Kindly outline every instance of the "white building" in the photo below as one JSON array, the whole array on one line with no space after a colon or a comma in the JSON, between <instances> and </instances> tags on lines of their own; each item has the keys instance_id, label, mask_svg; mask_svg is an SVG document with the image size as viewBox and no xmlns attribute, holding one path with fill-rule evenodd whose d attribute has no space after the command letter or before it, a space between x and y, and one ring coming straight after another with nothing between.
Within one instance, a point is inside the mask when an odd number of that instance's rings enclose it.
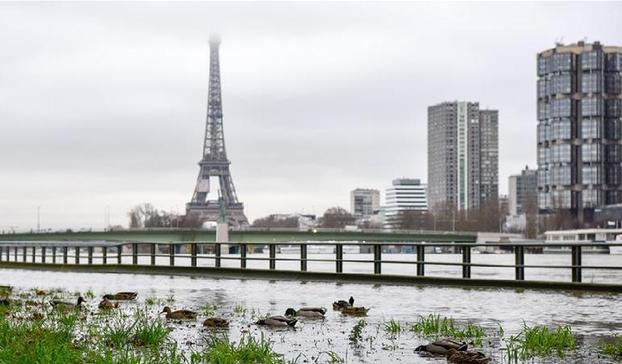
<instances>
[{"instance_id":1,"label":"white building","mask_svg":"<svg viewBox=\"0 0 622 364\"><path fill-rule=\"evenodd\" d=\"M413 210L424 212L428 210L427 199L427 186L421 183L419 179L410 179L405 178L392 180L392 186L385 190L385 204L384 208L385 222L385 228L391 229L398 228L399 220L399 216L402 211Z\"/></svg>"},{"instance_id":2,"label":"white building","mask_svg":"<svg viewBox=\"0 0 622 364\"><path fill-rule=\"evenodd\" d=\"M357 217L364 217L372 215L379 210L380 206L380 191L373 189L364 189L358 188L350 192L351 208L351 214Z\"/></svg>"}]
</instances>

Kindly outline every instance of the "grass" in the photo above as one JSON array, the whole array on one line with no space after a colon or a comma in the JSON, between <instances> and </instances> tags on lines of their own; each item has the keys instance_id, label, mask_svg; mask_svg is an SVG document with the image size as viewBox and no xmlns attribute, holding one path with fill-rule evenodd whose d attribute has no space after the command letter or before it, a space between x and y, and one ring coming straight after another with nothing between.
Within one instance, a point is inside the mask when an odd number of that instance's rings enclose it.
<instances>
[{"instance_id":1,"label":"grass","mask_svg":"<svg viewBox=\"0 0 622 364\"><path fill-rule=\"evenodd\" d=\"M349 339L352 343L357 344L362 340L362 334L363 330L367 324L365 320L360 318L351 330L349 337Z\"/></svg>"},{"instance_id":2,"label":"grass","mask_svg":"<svg viewBox=\"0 0 622 364\"><path fill-rule=\"evenodd\" d=\"M468 322L464 324L456 323L454 319L450 317L445 317L438 314L431 314L427 316L420 316L417 322L410 326L410 331L417 333L426 337L432 337L436 338L443 337L449 337L458 340L472 340L475 345L480 346L486 334L485 330L480 326Z\"/></svg>"},{"instance_id":3,"label":"grass","mask_svg":"<svg viewBox=\"0 0 622 364\"><path fill-rule=\"evenodd\" d=\"M612 358L618 360L622 360L622 338L617 337L611 342L605 342L601 344L600 348L600 352L604 355Z\"/></svg>"},{"instance_id":4,"label":"grass","mask_svg":"<svg viewBox=\"0 0 622 364\"><path fill-rule=\"evenodd\" d=\"M238 316L243 316L246 314L247 310L242 304L236 304L234 307L233 312Z\"/></svg>"},{"instance_id":5,"label":"grass","mask_svg":"<svg viewBox=\"0 0 622 364\"><path fill-rule=\"evenodd\" d=\"M216 305L211 304L207 303L202 308L202 314L209 317L214 315L216 311L217 308Z\"/></svg>"},{"instance_id":6,"label":"grass","mask_svg":"<svg viewBox=\"0 0 622 364\"><path fill-rule=\"evenodd\" d=\"M147 297L145 300L145 304L149 306L151 306L155 305L159 303L159 301L157 297Z\"/></svg>"},{"instance_id":7,"label":"grass","mask_svg":"<svg viewBox=\"0 0 622 364\"><path fill-rule=\"evenodd\" d=\"M238 364L242 363L265 364L283 364L287 363L281 354L274 352L272 347L272 343L262 335L258 340L250 335L242 336L239 343L230 342L227 337L222 338L215 336L210 337L208 341L208 346L205 351L192 353L190 363L193 364L209 364L213 363L224 364Z\"/></svg>"},{"instance_id":8,"label":"grass","mask_svg":"<svg viewBox=\"0 0 622 364\"><path fill-rule=\"evenodd\" d=\"M561 326L554 329L550 329L544 326L536 326L530 327L523 323L523 329L518 335L510 337L505 348L507 361L511 363L528 360L537 357L547 357L555 355L560 358L564 358L567 350L576 349L576 340L573 334L570 326Z\"/></svg>"},{"instance_id":9,"label":"grass","mask_svg":"<svg viewBox=\"0 0 622 364\"><path fill-rule=\"evenodd\" d=\"M404 329L401 324L393 319L391 319L391 320L385 323L384 323L383 327L385 332L391 336L395 337L395 336L400 334Z\"/></svg>"}]
</instances>

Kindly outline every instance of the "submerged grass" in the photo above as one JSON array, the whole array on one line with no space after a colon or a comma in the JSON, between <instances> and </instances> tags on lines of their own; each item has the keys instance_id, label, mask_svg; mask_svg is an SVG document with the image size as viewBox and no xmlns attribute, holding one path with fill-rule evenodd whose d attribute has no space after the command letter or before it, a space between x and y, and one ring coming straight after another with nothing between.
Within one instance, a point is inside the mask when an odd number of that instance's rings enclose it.
<instances>
[{"instance_id":1,"label":"submerged grass","mask_svg":"<svg viewBox=\"0 0 622 364\"><path fill-rule=\"evenodd\" d=\"M550 329L544 326L536 326L530 327L523 323L523 329L518 335L510 337L505 348L507 361L513 363L530 359L537 357L547 357L555 355L560 358L564 358L567 350L576 349L576 340L573 334L570 326L561 326L554 329Z\"/></svg>"},{"instance_id":2,"label":"submerged grass","mask_svg":"<svg viewBox=\"0 0 622 364\"><path fill-rule=\"evenodd\" d=\"M604 355L612 358L618 360L622 360L622 338L616 337L610 342L605 342L601 344L600 348L600 352Z\"/></svg>"},{"instance_id":3,"label":"submerged grass","mask_svg":"<svg viewBox=\"0 0 622 364\"><path fill-rule=\"evenodd\" d=\"M259 339L247 334L241 338L239 343L230 342L227 337L221 337L213 336L209 338L207 350L200 352L195 352L191 354L191 364L209 364L213 363L224 364L237 364L242 363L265 364L283 364L287 363L282 355L273 351L272 343L262 335Z\"/></svg>"},{"instance_id":4,"label":"submerged grass","mask_svg":"<svg viewBox=\"0 0 622 364\"><path fill-rule=\"evenodd\" d=\"M393 319L391 319L391 320L385 323L384 323L383 327L385 332L391 336L394 337L400 334L404 329L401 324L397 321Z\"/></svg>"},{"instance_id":5,"label":"submerged grass","mask_svg":"<svg viewBox=\"0 0 622 364\"><path fill-rule=\"evenodd\" d=\"M431 314L426 316L420 316L417 322L410 326L410 331L417 333L426 337L432 337L436 338L441 337L448 337L459 340L472 340L475 345L481 345L486 333L485 331L481 326L467 322L466 324L456 323L454 319L450 317L441 316L440 314Z\"/></svg>"}]
</instances>

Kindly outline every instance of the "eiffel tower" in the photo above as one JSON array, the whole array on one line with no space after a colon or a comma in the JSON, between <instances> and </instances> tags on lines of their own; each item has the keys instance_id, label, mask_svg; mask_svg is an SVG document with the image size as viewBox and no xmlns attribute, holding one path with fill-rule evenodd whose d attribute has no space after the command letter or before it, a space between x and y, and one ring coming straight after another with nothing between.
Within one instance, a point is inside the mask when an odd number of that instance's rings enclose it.
<instances>
[{"instance_id":1,"label":"eiffel tower","mask_svg":"<svg viewBox=\"0 0 622 364\"><path fill-rule=\"evenodd\" d=\"M219 51L220 39L216 36L211 36L209 41L210 47L210 61L208 102L207 117L202 159L199 163L200 170L191 202L186 204L186 217L193 221L202 223L208 221L217 221L223 218L222 213L226 210L226 221L232 226L248 225L248 221L243 211L243 203L239 202L236 193L230 171L230 162L227 157L224 137L219 58ZM219 200L207 200L210 189L210 177L217 177L219 182Z\"/></svg>"}]
</instances>

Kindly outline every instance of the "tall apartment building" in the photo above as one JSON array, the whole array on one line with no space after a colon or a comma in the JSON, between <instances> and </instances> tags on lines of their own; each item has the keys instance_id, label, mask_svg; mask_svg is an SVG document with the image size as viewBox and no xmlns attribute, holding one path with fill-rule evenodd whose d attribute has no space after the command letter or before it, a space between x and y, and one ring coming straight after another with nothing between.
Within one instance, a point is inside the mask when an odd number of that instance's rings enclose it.
<instances>
[{"instance_id":1,"label":"tall apartment building","mask_svg":"<svg viewBox=\"0 0 622 364\"><path fill-rule=\"evenodd\" d=\"M582 223L591 221L595 207L622 202L621 140L622 112L622 47L608 47L597 42L591 43L579 42L571 45L559 45L538 54L537 71L538 125L538 206L541 212L549 212L558 209L569 209Z\"/></svg>"},{"instance_id":2,"label":"tall apartment building","mask_svg":"<svg viewBox=\"0 0 622 364\"><path fill-rule=\"evenodd\" d=\"M531 171L527 165L524 170L522 170L520 175L513 175L509 177L509 215L517 216L525 213L529 203L532 201L535 203L537 196L537 170L531 169Z\"/></svg>"},{"instance_id":3,"label":"tall apartment building","mask_svg":"<svg viewBox=\"0 0 622 364\"><path fill-rule=\"evenodd\" d=\"M402 178L393 180L392 185L385 190L385 204L384 208L385 228L391 229L399 227L400 215L401 211L413 210L425 212L428 208L427 200L426 187L419 179Z\"/></svg>"},{"instance_id":4,"label":"tall apartment building","mask_svg":"<svg viewBox=\"0 0 622 364\"><path fill-rule=\"evenodd\" d=\"M477 208L485 201L496 201L498 197L498 110L480 110L478 102L461 102L455 101L442 103L428 107L428 204L431 209L439 209L448 205L467 210Z\"/></svg>"},{"instance_id":5,"label":"tall apartment building","mask_svg":"<svg viewBox=\"0 0 622 364\"><path fill-rule=\"evenodd\" d=\"M352 215L357 216L370 216L380 209L380 191L373 189L359 189L352 190L350 194L351 210Z\"/></svg>"}]
</instances>

